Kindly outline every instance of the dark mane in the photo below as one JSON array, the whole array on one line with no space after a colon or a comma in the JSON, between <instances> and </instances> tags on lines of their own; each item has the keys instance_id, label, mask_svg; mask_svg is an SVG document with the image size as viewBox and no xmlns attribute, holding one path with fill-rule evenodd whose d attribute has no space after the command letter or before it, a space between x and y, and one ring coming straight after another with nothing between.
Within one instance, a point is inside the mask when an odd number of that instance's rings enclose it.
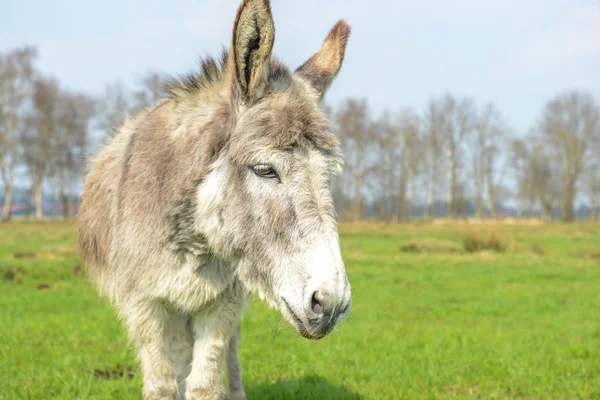
<instances>
[{"instance_id":1,"label":"dark mane","mask_svg":"<svg viewBox=\"0 0 600 400\"><path fill-rule=\"evenodd\" d=\"M196 93L200 91L205 90L215 83L221 80L226 70L229 56L229 50L223 49L219 58L217 59L210 55L200 59L200 68L185 75L169 79L165 87L170 98L177 98L183 95ZM269 81L287 81L291 80L291 73L287 66L274 56L271 61L269 77Z\"/></svg>"}]
</instances>

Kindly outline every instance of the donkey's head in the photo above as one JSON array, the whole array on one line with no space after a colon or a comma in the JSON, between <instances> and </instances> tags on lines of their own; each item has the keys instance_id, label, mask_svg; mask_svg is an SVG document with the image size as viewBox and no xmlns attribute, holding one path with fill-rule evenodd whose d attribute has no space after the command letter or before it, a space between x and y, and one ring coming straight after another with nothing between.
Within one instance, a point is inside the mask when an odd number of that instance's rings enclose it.
<instances>
[{"instance_id":1,"label":"donkey's head","mask_svg":"<svg viewBox=\"0 0 600 400\"><path fill-rule=\"evenodd\" d=\"M218 87L227 110L220 119L221 137L215 158L198 191L198 222L212 250L220 256L238 261L237 275L245 286L279 309L287 320L306 338L317 339L329 333L337 323L348 314L351 304L351 292L340 250L336 219L330 183L333 177L340 172L343 163L336 138L331 132L327 119L319 105L320 100L341 66L350 29L344 21L338 22L331 31L319 51L292 74L280 63L271 59L274 36L274 27L268 0L246 0L239 9L233 31L232 49L224 61L223 75Z\"/></svg>"}]
</instances>

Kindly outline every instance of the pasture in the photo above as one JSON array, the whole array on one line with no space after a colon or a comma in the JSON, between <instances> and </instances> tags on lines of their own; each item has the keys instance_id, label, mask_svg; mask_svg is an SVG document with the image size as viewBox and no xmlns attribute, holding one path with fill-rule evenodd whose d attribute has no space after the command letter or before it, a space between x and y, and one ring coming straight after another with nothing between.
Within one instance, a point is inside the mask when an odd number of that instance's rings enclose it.
<instances>
[{"instance_id":1,"label":"pasture","mask_svg":"<svg viewBox=\"0 0 600 400\"><path fill-rule=\"evenodd\" d=\"M340 225L342 249L353 294L353 308L348 318L331 335L320 341L304 340L275 312L254 298L243 318L240 355L247 398L253 399L600 399L600 224L507 225L447 223L393 225L360 223ZM141 378L133 351L113 308L98 298L86 279L77 253L75 224L52 222L38 224L24 223L0 224L0 399L141 399Z\"/></svg>"}]
</instances>

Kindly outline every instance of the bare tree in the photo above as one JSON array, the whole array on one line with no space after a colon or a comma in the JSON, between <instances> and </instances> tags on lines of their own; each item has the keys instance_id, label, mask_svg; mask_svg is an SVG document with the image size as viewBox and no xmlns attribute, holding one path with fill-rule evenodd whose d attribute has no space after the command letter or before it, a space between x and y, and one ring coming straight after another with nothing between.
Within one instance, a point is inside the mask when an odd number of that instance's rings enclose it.
<instances>
[{"instance_id":1,"label":"bare tree","mask_svg":"<svg viewBox=\"0 0 600 400\"><path fill-rule=\"evenodd\" d=\"M95 110L95 101L85 94L77 94L65 92L59 94L55 137L51 169L51 174L54 182L55 196L60 198L63 213L65 217L73 214L72 207L72 201L74 194L74 187L76 183L83 175L86 150L88 145L88 130L91 118Z\"/></svg>"},{"instance_id":2,"label":"bare tree","mask_svg":"<svg viewBox=\"0 0 600 400\"><path fill-rule=\"evenodd\" d=\"M4 55L0 54L0 177L4 186L5 192L4 219L9 220L12 215L12 198L15 168L19 158L19 137L23 127L25 119L24 115L27 102L31 99L33 91L33 78L35 73L33 63L37 54L36 49L31 47L25 47L10 52Z\"/></svg>"},{"instance_id":3,"label":"bare tree","mask_svg":"<svg viewBox=\"0 0 600 400\"><path fill-rule=\"evenodd\" d=\"M455 202L456 198L460 169L462 165L465 152L464 146L468 137L473 131L475 124L475 110L473 102L469 98L457 99L450 95L445 95L439 101L441 112L441 131L443 138L443 146L446 156L448 164L447 168L448 174L448 216L452 217L456 216L456 206Z\"/></svg>"},{"instance_id":4,"label":"bare tree","mask_svg":"<svg viewBox=\"0 0 600 400\"><path fill-rule=\"evenodd\" d=\"M349 208L350 200L348 196L349 190L346 190L349 186L347 178L349 174L343 173L334 178L331 182L335 205L337 213L345 209ZM334 113L333 108L328 104L323 101L320 105L324 113L326 114L329 121L334 121ZM346 153L347 142L344 140L340 140L340 146L342 153ZM335 127L331 128L335 130Z\"/></svg>"},{"instance_id":5,"label":"bare tree","mask_svg":"<svg viewBox=\"0 0 600 400\"><path fill-rule=\"evenodd\" d=\"M393 120L390 113L386 111L375 121L369 123L367 130L367 144L362 145L363 157L362 164L364 187L368 189L377 206L380 219L385 220L392 218L396 221L401 221L410 216L411 201L416 197L416 177L421 164L420 121L419 117L410 109L401 109Z\"/></svg>"},{"instance_id":6,"label":"bare tree","mask_svg":"<svg viewBox=\"0 0 600 400\"><path fill-rule=\"evenodd\" d=\"M378 203L378 212L380 220L388 220L392 207L391 201L397 189L396 180L398 173L396 169L397 158L398 158L396 141L397 135L397 127L392 123L390 114L385 110L380 117L375 121L369 124L368 131L368 140L373 146L372 151L376 153L376 162L371 163L364 168L367 184L364 186L368 187L373 197Z\"/></svg>"},{"instance_id":7,"label":"bare tree","mask_svg":"<svg viewBox=\"0 0 600 400\"><path fill-rule=\"evenodd\" d=\"M33 124L23 132L24 158L32 177L33 193L35 208L35 216L37 220L41 220L43 216L43 198L42 187L44 179L49 169L53 155L53 148L57 125L59 89L57 80L45 78L40 78L35 81L35 88L33 105L34 113L31 119L33 119Z\"/></svg>"},{"instance_id":8,"label":"bare tree","mask_svg":"<svg viewBox=\"0 0 600 400\"><path fill-rule=\"evenodd\" d=\"M535 197L539 202L542 212L543 219L551 219L553 210L559 198L561 189L560 180L560 171L557 165L547 151L546 146L542 143L538 143L531 149L529 164L526 171L530 176L529 180L532 191Z\"/></svg>"},{"instance_id":9,"label":"bare tree","mask_svg":"<svg viewBox=\"0 0 600 400\"><path fill-rule=\"evenodd\" d=\"M442 159L443 139L443 113L441 104L433 100L428 103L424 118L424 151L427 168L426 169L426 182L427 188L426 201L423 218L428 219L434 216L435 210L435 204L438 199L438 189L440 182Z\"/></svg>"},{"instance_id":10,"label":"bare tree","mask_svg":"<svg viewBox=\"0 0 600 400\"><path fill-rule=\"evenodd\" d=\"M470 204L469 191L469 186L465 181L461 179L462 180L457 180L454 198L454 209L455 215L463 215L467 213Z\"/></svg>"},{"instance_id":11,"label":"bare tree","mask_svg":"<svg viewBox=\"0 0 600 400\"><path fill-rule=\"evenodd\" d=\"M150 71L138 78L136 88L134 92L134 105L131 111L132 114L140 110L151 106L166 95L165 86L167 80L166 76L158 72Z\"/></svg>"},{"instance_id":12,"label":"bare tree","mask_svg":"<svg viewBox=\"0 0 600 400\"><path fill-rule=\"evenodd\" d=\"M530 164L530 150L527 141L520 139L515 139L511 142L510 151L510 163L516 180L517 192L517 216L521 218L527 201L533 201L533 193L530 179L531 175L527 172Z\"/></svg>"},{"instance_id":13,"label":"bare tree","mask_svg":"<svg viewBox=\"0 0 600 400\"><path fill-rule=\"evenodd\" d=\"M423 152L421 133L421 122L419 116L409 109L402 109L397 116L397 132L398 136L397 140L398 154L398 201L396 217L397 222L411 217L410 216L412 206L417 196L416 180L420 169Z\"/></svg>"},{"instance_id":14,"label":"bare tree","mask_svg":"<svg viewBox=\"0 0 600 400\"><path fill-rule=\"evenodd\" d=\"M553 155L559 161L561 168L563 190L562 209L562 217L566 222L575 220L574 207L575 200L577 193L577 186L587 163L590 150L600 139L599 110L592 96L585 92L570 91L559 95L548 102L543 111L542 118L539 124L539 130L545 137L553 150Z\"/></svg>"},{"instance_id":15,"label":"bare tree","mask_svg":"<svg viewBox=\"0 0 600 400\"><path fill-rule=\"evenodd\" d=\"M112 136L125 120L129 112L130 106L130 101L128 98L126 89L119 80L114 83L106 86L105 92L99 104L99 109L98 116L99 122L98 127L104 132L106 137Z\"/></svg>"},{"instance_id":16,"label":"bare tree","mask_svg":"<svg viewBox=\"0 0 600 400\"><path fill-rule=\"evenodd\" d=\"M488 104L478 116L474 128L475 133L470 147L472 154L472 170L474 186L474 193L476 212L476 216L480 219L483 215L483 199L486 185L487 189L488 208L491 217L495 217L495 206L497 199L495 188L497 184L497 167L498 159L501 148L501 141L506 130L503 118L499 112L493 104Z\"/></svg>"},{"instance_id":17,"label":"bare tree","mask_svg":"<svg viewBox=\"0 0 600 400\"><path fill-rule=\"evenodd\" d=\"M517 187L519 196L519 215L525 209L530 217L535 206L539 205L544 219L550 219L561 193L561 179L559 166L549 153L547 145L531 132L525 139L517 139L512 142L511 148L512 154L511 161L517 181Z\"/></svg>"},{"instance_id":18,"label":"bare tree","mask_svg":"<svg viewBox=\"0 0 600 400\"><path fill-rule=\"evenodd\" d=\"M591 214L590 218L593 219L600 220L600 160L597 159L600 157L596 156L596 160L595 160L589 165L585 175L586 181L587 196L590 202Z\"/></svg>"},{"instance_id":19,"label":"bare tree","mask_svg":"<svg viewBox=\"0 0 600 400\"><path fill-rule=\"evenodd\" d=\"M358 219L362 219L363 205L363 188L366 169L366 150L369 143L369 128L368 109L366 100L362 99L347 99L339 110L335 114L335 122L339 134L346 143L346 173L352 174L353 180L351 193L352 191L354 201L353 206L353 218Z\"/></svg>"}]
</instances>

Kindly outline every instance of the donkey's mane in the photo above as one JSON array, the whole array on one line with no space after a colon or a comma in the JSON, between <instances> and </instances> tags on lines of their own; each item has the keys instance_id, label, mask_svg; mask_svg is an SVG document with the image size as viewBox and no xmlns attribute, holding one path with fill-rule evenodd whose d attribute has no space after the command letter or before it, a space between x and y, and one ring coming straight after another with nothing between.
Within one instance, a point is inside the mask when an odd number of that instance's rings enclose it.
<instances>
[{"instance_id":1,"label":"donkey's mane","mask_svg":"<svg viewBox=\"0 0 600 400\"><path fill-rule=\"evenodd\" d=\"M200 59L200 66L199 70L191 72L185 75L175 78L170 79L166 86L167 92L171 98L176 98L186 94L191 94L207 88L211 85L221 80L227 67L229 52L225 49L223 49L220 56L217 60L210 55Z\"/></svg>"},{"instance_id":2,"label":"donkey's mane","mask_svg":"<svg viewBox=\"0 0 600 400\"><path fill-rule=\"evenodd\" d=\"M199 63L200 68L185 75L169 79L166 85L166 90L170 98L175 99L192 94L196 94L201 91L206 90L216 83L222 80L225 74L227 68L229 57L229 50L223 49L220 55L217 59L210 55L201 58ZM269 77L269 81L287 81L291 80L291 75L290 71L285 64L275 57L273 57L270 64Z\"/></svg>"}]
</instances>

